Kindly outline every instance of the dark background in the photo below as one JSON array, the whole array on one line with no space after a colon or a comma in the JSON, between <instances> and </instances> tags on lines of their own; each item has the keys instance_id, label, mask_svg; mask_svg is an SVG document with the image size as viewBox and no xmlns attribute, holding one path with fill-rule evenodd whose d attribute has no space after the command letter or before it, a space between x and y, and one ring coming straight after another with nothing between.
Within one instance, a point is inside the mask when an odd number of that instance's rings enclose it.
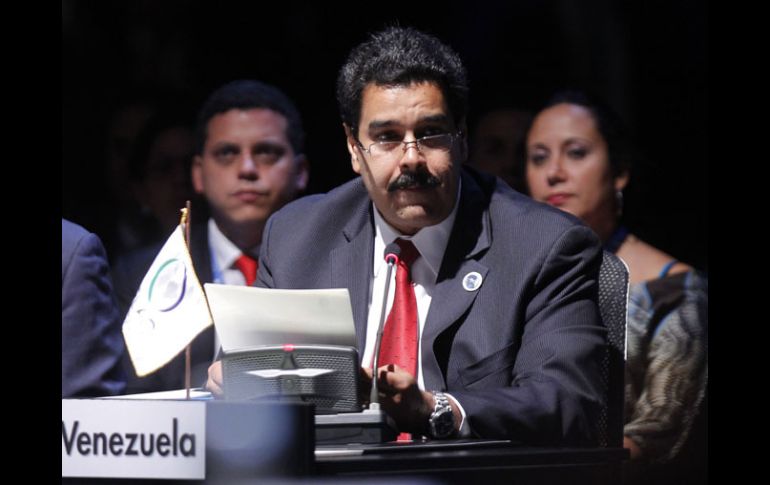
<instances>
[{"instance_id":1,"label":"dark background","mask_svg":"<svg viewBox=\"0 0 770 485\"><path fill-rule=\"evenodd\" d=\"M105 180L105 140L107 123L115 107L133 92L157 88L186 93L196 109L214 88L236 78L255 78L277 85L296 101L304 117L311 170L309 193L326 191L352 177L334 94L336 75L350 49L365 39L367 33L392 24L411 25L436 35L456 49L467 64L471 88L470 128L480 113L495 105L512 105L535 110L554 90L567 86L587 87L605 97L627 121L647 161L637 169L626 197L626 218L631 230L654 245L698 267L708 269L707 210L708 151L707 8L702 1L520 0L506 3L480 1L332 3L318 2L203 2L175 0L92 1L62 0L62 215L101 235L109 251L114 207Z\"/></svg>"}]
</instances>

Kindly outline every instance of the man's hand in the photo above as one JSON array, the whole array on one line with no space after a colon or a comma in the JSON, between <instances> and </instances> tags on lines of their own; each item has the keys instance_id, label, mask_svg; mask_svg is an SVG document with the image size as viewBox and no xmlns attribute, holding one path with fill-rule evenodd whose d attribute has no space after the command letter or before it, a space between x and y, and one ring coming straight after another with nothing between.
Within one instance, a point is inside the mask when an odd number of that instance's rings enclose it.
<instances>
[{"instance_id":1,"label":"man's hand","mask_svg":"<svg viewBox=\"0 0 770 485\"><path fill-rule=\"evenodd\" d=\"M410 373L395 365L391 364L379 368L378 389L382 408L395 421L399 431L422 435L428 434L428 420L434 408L434 399L431 393L420 390L414 377ZM370 381L372 377L372 370L365 367L363 371Z\"/></svg>"},{"instance_id":2,"label":"man's hand","mask_svg":"<svg viewBox=\"0 0 770 485\"><path fill-rule=\"evenodd\" d=\"M208 369L208 379L205 386L208 391L210 391L215 398L222 398L224 394L223 389L223 374L221 361L215 361Z\"/></svg>"}]
</instances>

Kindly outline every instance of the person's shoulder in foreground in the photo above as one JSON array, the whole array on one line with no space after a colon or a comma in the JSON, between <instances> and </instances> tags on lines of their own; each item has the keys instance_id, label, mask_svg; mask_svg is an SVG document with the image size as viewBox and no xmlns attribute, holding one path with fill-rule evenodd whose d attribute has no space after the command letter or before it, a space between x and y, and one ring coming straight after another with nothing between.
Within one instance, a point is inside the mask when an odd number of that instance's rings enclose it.
<instances>
[{"instance_id":1,"label":"person's shoulder in foreground","mask_svg":"<svg viewBox=\"0 0 770 485\"><path fill-rule=\"evenodd\" d=\"M62 219L62 397L80 397L118 394L124 390L125 378L119 365L124 348L117 308L114 301L106 254L99 238L78 225Z\"/></svg>"}]
</instances>

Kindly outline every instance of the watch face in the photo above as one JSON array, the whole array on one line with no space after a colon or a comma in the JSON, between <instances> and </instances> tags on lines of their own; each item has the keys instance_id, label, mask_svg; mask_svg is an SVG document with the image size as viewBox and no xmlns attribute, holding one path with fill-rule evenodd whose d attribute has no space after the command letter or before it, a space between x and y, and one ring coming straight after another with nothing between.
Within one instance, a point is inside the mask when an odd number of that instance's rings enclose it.
<instances>
[{"instance_id":1,"label":"watch face","mask_svg":"<svg viewBox=\"0 0 770 485\"><path fill-rule=\"evenodd\" d=\"M435 421L435 436L441 438L449 436L454 430L453 423L453 417L451 411L439 415Z\"/></svg>"},{"instance_id":2,"label":"watch face","mask_svg":"<svg viewBox=\"0 0 770 485\"><path fill-rule=\"evenodd\" d=\"M438 412L438 414L431 418L430 425L433 437L438 438L446 438L454 432L454 420L452 412L450 408L444 408Z\"/></svg>"}]
</instances>

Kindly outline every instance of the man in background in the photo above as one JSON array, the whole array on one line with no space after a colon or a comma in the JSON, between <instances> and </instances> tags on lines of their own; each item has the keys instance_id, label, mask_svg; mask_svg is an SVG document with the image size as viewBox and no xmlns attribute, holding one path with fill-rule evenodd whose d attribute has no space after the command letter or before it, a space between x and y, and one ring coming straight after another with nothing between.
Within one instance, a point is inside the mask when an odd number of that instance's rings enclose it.
<instances>
[{"instance_id":1,"label":"man in background","mask_svg":"<svg viewBox=\"0 0 770 485\"><path fill-rule=\"evenodd\" d=\"M200 110L196 128L196 154L193 159L191 175L194 189L207 201L207 211L200 211L193 208L190 242L191 255L200 281L239 285L251 285L256 277L258 256L264 228L268 217L306 188L309 170L304 152L304 134L300 115L294 103L276 87L258 81L241 80L226 84L212 93ZM118 263L115 278L122 315L126 313L142 280L161 246L157 246L133 254ZM184 351L155 373L142 378L136 376L128 359L126 363L129 376L128 392L146 392L184 388ZM213 325L197 336L191 344L192 386L201 386L205 381L207 368L215 357L219 344ZM211 214L207 220L200 217L207 212Z\"/></svg>"},{"instance_id":2,"label":"man in background","mask_svg":"<svg viewBox=\"0 0 770 485\"><path fill-rule=\"evenodd\" d=\"M521 109L505 108L496 108L484 113L478 121L473 132L469 162L472 166L501 178L517 191L524 192L524 181L519 175L519 168L523 167L524 145L523 141L532 118L532 113Z\"/></svg>"}]
</instances>

